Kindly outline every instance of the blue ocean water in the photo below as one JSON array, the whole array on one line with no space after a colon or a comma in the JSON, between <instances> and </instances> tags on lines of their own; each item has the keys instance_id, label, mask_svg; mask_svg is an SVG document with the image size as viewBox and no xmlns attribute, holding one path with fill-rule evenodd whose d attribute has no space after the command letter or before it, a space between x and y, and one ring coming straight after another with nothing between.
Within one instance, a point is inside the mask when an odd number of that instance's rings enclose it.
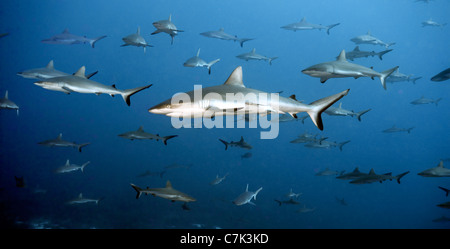
<instances>
[{"instance_id":1,"label":"blue ocean water","mask_svg":"<svg viewBox=\"0 0 450 249\"><path fill-rule=\"evenodd\" d=\"M438 186L450 189L449 178L426 178L416 174L435 166L444 158L444 166L450 168L449 99L450 81L434 82L429 78L450 66L449 49L450 27L422 27L421 22L430 19L442 23L449 22L450 2L443 0L417 2L413 0L269 1L202 0L190 1L47 0L43 1L22 0L0 2L0 33L10 33L1 39L0 96L8 89L9 96L20 108L20 112L0 110L0 202L2 227L37 228L289 228L357 228L426 228L449 229L450 223L432 221L443 216L450 217L450 211L436 205L450 200ZM237 66L242 66L245 86L269 92L280 92L285 98L293 94L305 104L350 88L349 94L335 104L356 111L373 109L360 118L323 115L324 131L317 129L310 119L281 123L278 138L269 140L260 139L261 128L173 128L169 117L149 113L148 109L180 92L192 91L195 84L205 87L222 84ZM317 63L334 60L341 50L352 51L356 45L349 39L369 32L383 41L396 43L381 61L378 57L356 58L354 62L381 72L398 65L401 73L424 77L414 84L410 82L389 83L385 91L376 77L330 79L323 84L300 71ZM58 70L72 74L85 65L87 73L100 71L91 79L123 90L153 83L150 88L133 95L129 106L118 96L73 93L69 95L44 89L33 84L36 80L22 78L15 73L28 69L44 67L51 59ZM409 171L399 184L395 181L357 185L329 176L315 176L324 169L351 172L356 166L364 173L372 169L379 174L390 172L394 175ZM168 179L176 189L195 197L197 201L188 203L189 210L182 209L182 203L145 195L138 198L129 183L154 188L164 187ZM87 44L62 45L45 44L40 41L64 31L91 38L107 35L92 48ZM289 142L304 132L326 137L328 141L352 141L341 148L316 149ZM148 132L162 136L179 135L165 144L156 140L130 141L116 135L137 129L141 126ZM67 141L90 142L81 153L72 148L47 148L36 143L57 137L61 132ZM299 21L304 17L311 23L326 25L340 23L327 34L324 30L289 31L279 27ZM152 35L154 21L168 19L168 15L180 31L172 45L170 35L163 33ZM255 38L240 47L239 43L203 37L199 33L221 29L240 38ZM207 69L182 67L185 61L196 54L199 47L204 61L221 60L213 66L209 76ZM134 33L139 26L142 35L153 48L122 47L122 37ZM237 206L231 202L244 191L248 183L250 192L263 187L253 204ZM236 56L254 49L260 54L279 57L272 62L239 60ZM83 171L56 175L53 170L65 164L67 159L76 164L91 162ZM226 150L220 140L237 141L242 137L254 147L250 150L233 147ZM67 201L80 194L87 198L103 198L98 204L66 205ZM301 194L297 205L279 204L275 200L286 200L290 189ZM433 99L442 98L439 104L413 105L409 103L422 96ZM395 125L401 128L415 127L409 134L405 132L387 134L382 131ZM361 50L382 52L384 46L360 45ZM23 177L27 187L17 188L14 176ZM159 172L165 170L163 176L137 176L147 171ZM214 178L228 174L219 185L209 185ZM315 210L306 214L297 211L304 206ZM247 152L252 153L250 158L240 157ZM347 205L342 205L337 199L344 199ZM46 193L35 193L38 188Z\"/></svg>"}]
</instances>

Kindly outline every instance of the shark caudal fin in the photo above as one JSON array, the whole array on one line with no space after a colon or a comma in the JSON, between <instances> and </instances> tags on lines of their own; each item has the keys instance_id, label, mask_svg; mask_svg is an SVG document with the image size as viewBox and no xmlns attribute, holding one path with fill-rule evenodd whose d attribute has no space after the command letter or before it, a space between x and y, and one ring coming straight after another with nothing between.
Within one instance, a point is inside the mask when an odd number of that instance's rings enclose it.
<instances>
[{"instance_id":1,"label":"shark caudal fin","mask_svg":"<svg viewBox=\"0 0 450 249\"><path fill-rule=\"evenodd\" d=\"M390 43L388 43L384 46L387 48L389 48L391 46L397 44L394 42Z\"/></svg>"},{"instance_id":2,"label":"shark caudal fin","mask_svg":"<svg viewBox=\"0 0 450 249\"><path fill-rule=\"evenodd\" d=\"M380 80L382 85L385 90L387 90L386 85L386 78L388 77L395 71L400 67L398 66L395 67L385 71L381 72Z\"/></svg>"},{"instance_id":3,"label":"shark caudal fin","mask_svg":"<svg viewBox=\"0 0 450 249\"><path fill-rule=\"evenodd\" d=\"M255 193L253 197L254 199L255 201L256 199L256 197L259 192L264 188L262 187L260 187Z\"/></svg>"},{"instance_id":4,"label":"shark caudal fin","mask_svg":"<svg viewBox=\"0 0 450 249\"><path fill-rule=\"evenodd\" d=\"M130 106L130 97L136 93L148 88L152 86L152 84L149 85L141 87L134 88L132 89L128 89L121 91L121 95L128 106Z\"/></svg>"},{"instance_id":5,"label":"shark caudal fin","mask_svg":"<svg viewBox=\"0 0 450 249\"><path fill-rule=\"evenodd\" d=\"M313 102L310 105L310 110L308 111L307 112L316 126L321 130L323 130L323 126L321 114L329 107L332 105L344 96L347 95L350 89L346 90L328 97L323 98Z\"/></svg>"},{"instance_id":6,"label":"shark caudal fin","mask_svg":"<svg viewBox=\"0 0 450 249\"><path fill-rule=\"evenodd\" d=\"M400 179L404 176L410 172L411 171L406 171L408 172L405 172L396 176L397 181L400 185Z\"/></svg>"},{"instance_id":7,"label":"shark caudal fin","mask_svg":"<svg viewBox=\"0 0 450 249\"><path fill-rule=\"evenodd\" d=\"M90 40L89 42L92 48L96 47L95 46L95 43L100 40L108 36L105 35L103 36L101 36L97 38Z\"/></svg>"},{"instance_id":8,"label":"shark caudal fin","mask_svg":"<svg viewBox=\"0 0 450 249\"><path fill-rule=\"evenodd\" d=\"M239 39L240 45L242 48L245 41L246 42L254 39L252 38L241 38L243 39Z\"/></svg>"},{"instance_id":9,"label":"shark caudal fin","mask_svg":"<svg viewBox=\"0 0 450 249\"><path fill-rule=\"evenodd\" d=\"M361 116L366 113L370 111L372 109L367 109L369 110L366 110L356 113L356 118L357 116L358 121L361 121Z\"/></svg>"},{"instance_id":10,"label":"shark caudal fin","mask_svg":"<svg viewBox=\"0 0 450 249\"><path fill-rule=\"evenodd\" d=\"M169 135L171 136L167 136L163 137L163 141L164 145L167 145L167 140L178 136L179 135Z\"/></svg>"},{"instance_id":11,"label":"shark caudal fin","mask_svg":"<svg viewBox=\"0 0 450 249\"><path fill-rule=\"evenodd\" d=\"M81 167L81 172L84 172L84 167L88 165L90 162L89 160L88 162L84 163Z\"/></svg>"},{"instance_id":12,"label":"shark caudal fin","mask_svg":"<svg viewBox=\"0 0 450 249\"><path fill-rule=\"evenodd\" d=\"M208 74L211 74L211 66L220 61L220 59L215 59L217 60L214 60L208 63L207 66L208 70Z\"/></svg>"},{"instance_id":13,"label":"shark caudal fin","mask_svg":"<svg viewBox=\"0 0 450 249\"><path fill-rule=\"evenodd\" d=\"M440 188L442 190L446 192L446 196L448 197L450 190L442 187L440 186L437 187Z\"/></svg>"},{"instance_id":14,"label":"shark caudal fin","mask_svg":"<svg viewBox=\"0 0 450 249\"><path fill-rule=\"evenodd\" d=\"M377 54L380 60L384 59L382 57L382 56L387 53L393 50L394 49L390 49L388 50L382 51L378 53Z\"/></svg>"},{"instance_id":15,"label":"shark caudal fin","mask_svg":"<svg viewBox=\"0 0 450 249\"><path fill-rule=\"evenodd\" d=\"M218 140L221 141L225 146L225 150L227 150L228 146L229 143L221 139Z\"/></svg>"},{"instance_id":16,"label":"shark caudal fin","mask_svg":"<svg viewBox=\"0 0 450 249\"><path fill-rule=\"evenodd\" d=\"M334 24L327 26L326 31L328 35L330 34L329 31L330 29L340 24L341 23L338 23Z\"/></svg>"},{"instance_id":17,"label":"shark caudal fin","mask_svg":"<svg viewBox=\"0 0 450 249\"><path fill-rule=\"evenodd\" d=\"M438 105L439 101L443 100L441 99L443 98L439 98L434 101L434 102L436 106Z\"/></svg>"},{"instance_id":18,"label":"shark caudal fin","mask_svg":"<svg viewBox=\"0 0 450 249\"><path fill-rule=\"evenodd\" d=\"M341 152L343 150L343 146L351 141L349 140L344 142L343 142L339 144L339 148Z\"/></svg>"},{"instance_id":19,"label":"shark caudal fin","mask_svg":"<svg viewBox=\"0 0 450 249\"><path fill-rule=\"evenodd\" d=\"M142 193L142 189L135 185L130 183L130 184L133 188L134 189L135 189L137 193L136 198L136 199L140 199L139 198Z\"/></svg>"},{"instance_id":20,"label":"shark caudal fin","mask_svg":"<svg viewBox=\"0 0 450 249\"><path fill-rule=\"evenodd\" d=\"M272 61L278 58L279 57L272 57L270 58L269 59L269 65L272 65Z\"/></svg>"},{"instance_id":21,"label":"shark caudal fin","mask_svg":"<svg viewBox=\"0 0 450 249\"><path fill-rule=\"evenodd\" d=\"M78 145L78 151L81 152L82 147L84 147L90 144L91 143L86 143Z\"/></svg>"}]
</instances>

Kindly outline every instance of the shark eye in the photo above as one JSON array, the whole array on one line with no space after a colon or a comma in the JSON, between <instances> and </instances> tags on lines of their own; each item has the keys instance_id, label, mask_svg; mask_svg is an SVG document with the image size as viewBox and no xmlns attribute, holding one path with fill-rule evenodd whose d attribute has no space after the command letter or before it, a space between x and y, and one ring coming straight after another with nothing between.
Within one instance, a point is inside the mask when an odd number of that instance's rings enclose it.
<instances>
[{"instance_id":1,"label":"shark eye","mask_svg":"<svg viewBox=\"0 0 450 249\"><path fill-rule=\"evenodd\" d=\"M166 105L166 108L169 109L171 108L171 105Z\"/></svg>"}]
</instances>

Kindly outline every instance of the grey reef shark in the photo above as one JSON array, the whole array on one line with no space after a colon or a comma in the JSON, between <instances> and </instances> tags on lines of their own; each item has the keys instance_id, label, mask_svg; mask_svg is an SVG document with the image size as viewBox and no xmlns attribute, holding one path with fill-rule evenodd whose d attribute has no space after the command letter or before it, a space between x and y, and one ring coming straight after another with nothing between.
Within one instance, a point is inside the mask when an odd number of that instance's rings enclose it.
<instances>
[{"instance_id":1,"label":"grey reef shark","mask_svg":"<svg viewBox=\"0 0 450 249\"><path fill-rule=\"evenodd\" d=\"M124 42L125 43L120 46L122 47L126 46L130 46L143 47L144 53L146 52L146 47L153 47L152 45L148 44L144 38L140 35L140 27L138 27L137 32L124 37L122 39Z\"/></svg>"},{"instance_id":2,"label":"grey reef shark","mask_svg":"<svg viewBox=\"0 0 450 249\"><path fill-rule=\"evenodd\" d=\"M450 79L450 68L449 68L445 70L444 70L441 72L437 74L431 78L431 81L439 82L444 81Z\"/></svg>"},{"instance_id":3,"label":"grey reef shark","mask_svg":"<svg viewBox=\"0 0 450 249\"><path fill-rule=\"evenodd\" d=\"M24 78L31 79L43 80L51 78L66 76L69 76L70 74L57 70L54 67L54 62L52 59L47 65L46 67L40 68L35 68L27 70L21 71L23 72L19 72L16 74ZM86 78L90 78L99 72L97 71L90 74L86 75Z\"/></svg>"},{"instance_id":4,"label":"grey reef shark","mask_svg":"<svg viewBox=\"0 0 450 249\"><path fill-rule=\"evenodd\" d=\"M251 52L241 54L236 56L238 58L246 61L253 60L259 60L268 61L270 66L271 64L272 66L272 61L278 58L279 57L267 57L263 55L257 54L255 48L253 48Z\"/></svg>"},{"instance_id":5,"label":"grey reef shark","mask_svg":"<svg viewBox=\"0 0 450 249\"><path fill-rule=\"evenodd\" d=\"M19 106L15 103L9 99L8 92L8 90L6 90L4 98L0 98L0 111L1 109L10 110L16 110L18 116L19 114Z\"/></svg>"},{"instance_id":6,"label":"grey reef shark","mask_svg":"<svg viewBox=\"0 0 450 249\"><path fill-rule=\"evenodd\" d=\"M184 62L183 66L188 67L203 67L208 69L208 74L211 74L211 66L220 61L220 58L214 60L208 63L199 57L200 52L200 48L199 48L196 55L190 58L185 62Z\"/></svg>"},{"instance_id":7,"label":"grey reef shark","mask_svg":"<svg viewBox=\"0 0 450 249\"><path fill-rule=\"evenodd\" d=\"M120 137L131 140L143 140L147 139L151 140L154 139L157 141L161 140L162 142L163 140L164 145L167 145L167 140L179 136L177 135L173 135L161 137L159 134L154 134L148 133L144 131L142 126L141 126L135 131L131 131L121 134L117 135Z\"/></svg>"},{"instance_id":8,"label":"grey reef shark","mask_svg":"<svg viewBox=\"0 0 450 249\"><path fill-rule=\"evenodd\" d=\"M234 36L224 32L224 28L220 28L219 30L215 31L209 31L200 33L200 35L211 38L213 38L230 41L238 41L241 47L243 47L245 41L246 42L252 40L254 40L254 38L239 38L236 36Z\"/></svg>"},{"instance_id":9,"label":"grey reef shark","mask_svg":"<svg viewBox=\"0 0 450 249\"><path fill-rule=\"evenodd\" d=\"M178 36L178 32L185 32L182 30L177 29L177 28L171 20L171 14L170 14L168 19L166 20L161 20L153 22L153 25L157 30L150 34L153 35L163 32L161 33L166 33L170 35L171 37L171 44L173 44L174 38L177 34Z\"/></svg>"},{"instance_id":10,"label":"grey reef shark","mask_svg":"<svg viewBox=\"0 0 450 249\"><path fill-rule=\"evenodd\" d=\"M289 24L281 27L282 28L288 30L296 31L301 30L314 30L312 29L322 30L322 29L326 30L326 31L329 36L330 32L330 29L340 24L341 23L338 23L326 26L318 24L314 24L307 22L305 17L303 17L301 21L296 23Z\"/></svg>"},{"instance_id":11,"label":"grey reef shark","mask_svg":"<svg viewBox=\"0 0 450 249\"><path fill-rule=\"evenodd\" d=\"M238 147L246 149L252 149L252 146L246 142L245 142L243 137L241 135L241 139L239 141L233 142L235 141L227 142L221 139L218 140L221 141L225 146L225 150L229 149L228 148L228 146L234 147Z\"/></svg>"},{"instance_id":12,"label":"grey reef shark","mask_svg":"<svg viewBox=\"0 0 450 249\"><path fill-rule=\"evenodd\" d=\"M66 45L79 44L84 44L89 43L93 49L95 47L95 43L102 39L106 37L106 35L101 36L96 38L88 38L85 36L80 36L72 34L67 30L69 29L66 29L61 33L48 38L41 41L42 43L51 44L62 44Z\"/></svg>"},{"instance_id":13,"label":"grey reef shark","mask_svg":"<svg viewBox=\"0 0 450 249\"><path fill-rule=\"evenodd\" d=\"M78 151L81 152L83 147L84 147L90 144L91 143L88 143L78 144L74 142L69 142L62 139L62 133L60 133L57 138L43 141L38 143L40 145L51 147L72 147L77 148Z\"/></svg>"},{"instance_id":14,"label":"grey reef shark","mask_svg":"<svg viewBox=\"0 0 450 249\"><path fill-rule=\"evenodd\" d=\"M171 183L168 179L164 188L150 188L148 187L144 189L139 187L134 184L130 184L135 191L137 192L136 199L140 199L138 198L143 194L148 195L148 194L170 200L173 202L177 201L186 202L191 202L196 201L196 199L184 193L173 188Z\"/></svg>"},{"instance_id":15,"label":"grey reef shark","mask_svg":"<svg viewBox=\"0 0 450 249\"><path fill-rule=\"evenodd\" d=\"M233 199L233 204L240 206L248 203L249 204L256 205L251 201L252 199L256 200L256 198L257 194L264 188L260 187L256 192L248 191L248 184L247 184L245 192L244 192L238 196L234 201Z\"/></svg>"}]
</instances>

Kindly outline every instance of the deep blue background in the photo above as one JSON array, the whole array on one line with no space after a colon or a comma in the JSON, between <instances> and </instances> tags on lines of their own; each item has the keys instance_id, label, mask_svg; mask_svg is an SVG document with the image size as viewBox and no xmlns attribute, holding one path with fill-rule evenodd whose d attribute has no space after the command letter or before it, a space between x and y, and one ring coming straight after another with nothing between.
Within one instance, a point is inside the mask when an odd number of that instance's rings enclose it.
<instances>
[{"instance_id":1,"label":"deep blue background","mask_svg":"<svg viewBox=\"0 0 450 249\"><path fill-rule=\"evenodd\" d=\"M437 0L427 4L410 0L346 1L210 1L117 1L49 1L20 0L0 2L0 33L9 32L0 42L0 96L9 89L9 98L20 106L20 117L13 111L0 110L0 194L3 220L25 228L49 220L48 228L196 228L192 224L203 224L207 228L218 226L222 228L449 228L448 224L431 221L450 212L435 205L450 200L437 186L450 187L449 178L423 178L416 173L438 164L440 158L450 158L449 112L449 81L433 82L428 79L449 66L449 28L422 28L421 22L430 18L441 23L449 22L450 2ZM323 115L325 129L321 133L308 118L303 125L299 122L281 123L279 138L272 140L259 140L260 129L173 129L168 117L148 113L147 109L171 97L174 93L193 90L194 83L209 86L222 84L239 64L243 67L245 86L269 92L283 91L283 96L295 95L307 103L350 88L350 93L340 101L344 108L357 111L373 108L359 122L354 118ZM349 39L369 31L381 40L396 43L382 61L375 57L356 59L355 63L383 71L398 65L400 72L424 77L415 84L408 82L389 84L386 92L377 79L358 78L331 79L325 83L301 73L302 69L321 62L334 60L342 49L351 50L356 46ZM133 96L129 108L119 96L80 94L67 95L34 86L33 81L16 75L18 71L45 66L52 58L56 69L70 73L85 65L87 72L99 71L93 80L122 89L137 87L151 83L152 87ZM353 185L332 176L314 176L326 168L349 172L357 166L365 173L372 168L378 173L390 172L394 175L409 171L400 185L394 182ZM129 182L140 186L162 187L168 179L175 188L196 197L197 201L189 204L190 211L182 210L181 204L145 195L137 200ZM312 149L289 142L305 131L329 137L330 141L352 140L340 151L336 148L328 150ZM52 45L39 42L68 28L71 33L91 38L108 35L93 48L88 45ZM164 146L161 141L128 141L116 135L140 127L148 132L163 135L179 135ZM317 30L292 32L279 27L300 21L303 16L311 23L328 24L341 23L327 34ZM92 143L80 153L74 149L41 147L37 142L56 137L60 132L65 140ZM155 30L151 22L169 18L182 31L171 46L168 34L149 35ZM146 41L154 46L144 54L142 48L121 47L122 37L135 32L139 25ZM198 34L220 28L229 34L256 39L245 43L243 49L235 42L207 38ZM209 76L206 69L182 67L183 62L196 54L198 47L205 62L220 58ZM263 186L255 205L235 206L230 202L244 191L247 182L251 191ZM54 175L53 171L68 159L77 164L91 160L84 173ZM239 148L224 149L218 138L234 142L242 137L253 146L251 159L240 159L246 151ZM81 193L86 197L105 197L99 205L69 206L63 203ZM271 65L262 61L242 61L234 56L252 50L269 57L279 56ZM284 199L290 188L302 194L299 206L278 206L274 199ZM145 170L158 171L174 163L193 167L171 169L162 177L137 178ZM423 95L428 98L444 98L438 105L413 106L409 103ZM387 134L380 132L395 124L399 127L415 127L410 134L402 133ZM15 188L14 176L24 176L27 184L25 189ZM214 178L229 172L227 179L217 186L208 185ZM295 213L303 204L317 209L311 213ZM360 45L361 50L382 51L382 46ZM48 190L43 196L32 193L37 186ZM335 198L345 198L349 206L341 206Z\"/></svg>"}]
</instances>

